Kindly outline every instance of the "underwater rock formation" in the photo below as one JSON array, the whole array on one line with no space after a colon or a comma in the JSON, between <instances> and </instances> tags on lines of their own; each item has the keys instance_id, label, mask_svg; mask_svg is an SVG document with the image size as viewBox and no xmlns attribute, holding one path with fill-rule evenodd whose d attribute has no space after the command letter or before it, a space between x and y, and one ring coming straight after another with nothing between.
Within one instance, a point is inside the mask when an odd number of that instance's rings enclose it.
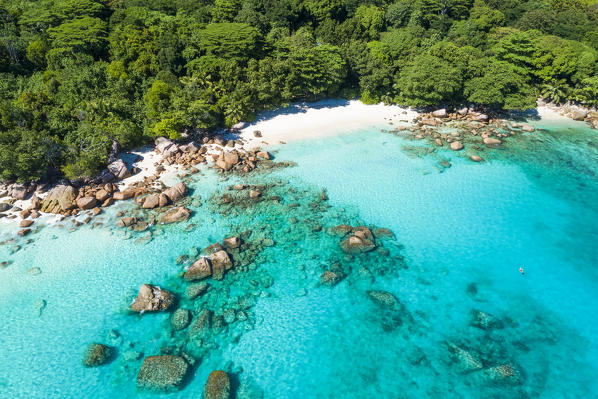
<instances>
[{"instance_id":1,"label":"underwater rock formation","mask_svg":"<svg viewBox=\"0 0 598 399\"><path fill-rule=\"evenodd\" d=\"M161 391L170 391L178 389L182 386L189 369L189 365L183 357L172 355L160 355L146 357L137 377L137 386L140 388Z\"/></svg>"},{"instance_id":2,"label":"underwater rock formation","mask_svg":"<svg viewBox=\"0 0 598 399\"><path fill-rule=\"evenodd\" d=\"M160 223L165 224L169 224L187 220L191 215L191 210L185 207L177 207L165 213L160 216Z\"/></svg>"},{"instance_id":3,"label":"underwater rock formation","mask_svg":"<svg viewBox=\"0 0 598 399\"><path fill-rule=\"evenodd\" d=\"M341 249L346 253L359 253L368 252L376 248L374 241L373 233L365 226L360 226L352 230L353 234L346 239L340 242Z\"/></svg>"},{"instance_id":4,"label":"underwater rock formation","mask_svg":"<svg viewBox=\"0 0 598 399\"><path fill-rule=\"evenodd\" d=\"M110 361L110 360L113 355L113 349L106 345L99 343L91 343L87 348L84 354L83 361L83 365L86 367L96 367L104 364Z\"/></svg>"},{"instance_id":5,"label":"underwater rock formation","mask_svg":"<svg viewBox=\"0 0 598 399\"><path fill-rule=\"evenodd\" d=\"M204 399L230 399L230 381L229 377L227 373L221 370L216 370L211 372L205 385L203 393L204 395Z\"/></svg>"},{"instance_id":6,"label":"underwater rock formation","mask_svg":"<svg viewBox=\"0 0 598 399\"><path fill-rule=\"evenodd\" d=\"M185 329L190 323L191 319L191 312L187 309L179 308L173 313L171 321L172 328L176 331Z\"/></svg>"}]
</instances>

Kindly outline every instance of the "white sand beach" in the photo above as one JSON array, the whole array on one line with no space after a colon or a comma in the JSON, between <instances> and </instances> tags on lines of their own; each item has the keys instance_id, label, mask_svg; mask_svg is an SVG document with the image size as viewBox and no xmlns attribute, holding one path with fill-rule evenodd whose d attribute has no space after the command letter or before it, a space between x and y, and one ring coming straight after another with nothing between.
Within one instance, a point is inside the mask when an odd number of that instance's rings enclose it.
<instances>
[{"instance_id":1,"label":"white sand beach","mask_svg":"<svg viewBox=\"0 0 598 399\"><path fill-rule=\"evenodd\" d=\"M313 103L298 103L285 108L260 114L257 120L248 125L241 130L241 136L246 143L248 149L265 145L270 145L299 140L313 139L337 134L341 132L349 132L370 127L387 125L391 122L410 122L418 113L413 110L396 106L390 106L382 104L367 105L357 100L348 101L344 100L332 100ZM261 131L262 137L254 137L254 131Z\"/></svg>"}]
</instances>

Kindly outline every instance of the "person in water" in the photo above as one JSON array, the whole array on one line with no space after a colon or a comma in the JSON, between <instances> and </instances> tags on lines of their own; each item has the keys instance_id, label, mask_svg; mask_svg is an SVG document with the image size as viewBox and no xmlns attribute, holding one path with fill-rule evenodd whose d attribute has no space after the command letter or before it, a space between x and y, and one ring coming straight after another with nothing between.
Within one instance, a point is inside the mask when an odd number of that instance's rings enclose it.
<instances>
[{"instance_id":1,"label":"person in water","mask_svg":"<svg viewBox=\"0 0 598 399\"><path fill-rule=\"evenodd\" d=\"M523 276L524 274L524 270L521 266L519 269L519 271Z\"/></svg>"}]
</instances>

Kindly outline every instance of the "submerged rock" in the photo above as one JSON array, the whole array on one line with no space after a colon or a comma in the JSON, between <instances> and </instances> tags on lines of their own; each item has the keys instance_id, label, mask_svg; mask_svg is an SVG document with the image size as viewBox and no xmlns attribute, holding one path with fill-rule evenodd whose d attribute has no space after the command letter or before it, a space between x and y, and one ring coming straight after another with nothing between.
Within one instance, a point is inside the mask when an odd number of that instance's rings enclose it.
<instances>
[{"instance_id":1,"label":"submerged rock","mask_svg":"<svg viewBox=\"0 0 598 399\"><path fill-rule=\"evenodd\" d=\"M493 316L482 311L476 310L472 310L472 319L470 324L475 327L485 330L496 328L497 329L503 329L504 325L501 320Z\"/></svg>"},{"instance_id":2,"label":"submerged rock","mask_svg":"<svg viewBox=\"0 0 598 399\"><path fill-rule=\"evenodd\" d=\"M501 140L493 138L488 137L483 139L483 143L486 145L491 146L496 146L501 144L502 142Z\"/></svg>"},{"instance_id":3,"label":"submerged rock","mask_svg":"<svg viewBox=\"0 0 598 399\"><path fill-rule=\"evenodd\" d=\"M106 345L98 343L91 343L87 348L84 354L83 361L83 365L86 367L96 367L105 364L110 361L113 354L113 349Z\"/></svg>"},{"instance_id":4,"label":"submerged rock","mask_svg":"<svg viewBox=\"0 0 598 399\"><path fill-rule=\"evenodd\" d=\"M230 381L229 377L227 373L221 370L216 370L211 372L205 385L203 390L204 399L230 399Z\"/></svg>"},{"instance_id":5,"label":"submerged rock","mask_svg":"<svg viewBox=\"0 0 598 399\"><path fill-rule=\"evenodd\" d=\"M497 383L510 384L515 385L520 384L522 379L521 374L516 368L509 364L504 364L497 366L493 367L483 370L483 374L491 381Z\"/></svg>"},{"instance_id":6,"label":"submerged rock","mask_svg":"<svg viewBox=\"0 0 598 399\"><path fill-rule=\"evenodd\" d=\"M195 299L200 296L207 292L209 285L206 283L200 283L198 284L193 284L189 285L186 289L186 297L191 300Z\"/></svg>"},{"instance_id":7,"label":"submerged rock","mask_svg":"<svg viewBox=\"0 0 598 399\"><path fill-rule=\"evenodd\" d=\"M461 372L470 372L484 368L481 360L480 360L470 352L450 342L446 342L451 358Z\"/></svg>"},{"instance_id":8,"label":"submerged rock","mask_svg":"<svg viewBox=\"0 0 598 399\"><path fill-rule=\"evenodd\" d=\"M171 322L172 328L177 331L185 329L189 324L191 320L191 312L187 309L180 308L175 311L172 317Z\"/></svg>"},{"instance_id":9,"label":"submerged rock","mask_svg":"<svg viewBox=\"0 0 598 399\"><path fill-rule=\"evenodd\" d=\"M463 149L464 148L463 144L459 141L455 141L450 143L450 148L455 151L458 151Z\"/></svg>"},{"instance_id":10,"label":"submerged rock","mask_svg":"<svg viewBox=\"0 0 598 399\"><path fill-rule=\"evenodd\" d=\"M339 225L331 228L327 231L331 234L343 237L350 233L353 229L351 226L347 225Z\"/></svg>"},{"instance_id":11,"label":"submerged rock","mask_svg":"<svg viewBox=\"0 0 598 399\"><path fill-rule=\"evenodd\" d=\"M353 235L348 238L340 242L341 249L346 253L359 253L368 252L375 249L375 245L372 240L362 238L355 235Z\"/></svg>"},{"instance_id":12,"label":"submerged rock","mask_svg":"<svg viewBox=\"0 0 598 399\"><path fill-rule=\"evenodd\" d=\"M171 355L160 355L158 356L150 356L145 359L137 377L137 385L139 388L162 391L168 391L180 389L189 370L189 365L183 357Z\"/></svg>"},{"instance_id":13,"label":"submerged rock","mask_svg":"<svg viewBox=\"0 0 598 399\"><path fill-rule=\"evenodd\" d=\"M375 230L374 228L373 234L374 236L379 238L382 237L395 238L395 236L393 232L390 229L386 228L376 228Z\"/></svg>"},{"instance_id":14,"label":"submerged rock","mask_svg":"<svg viewBox=\"0 0 598 399\"><path fill-rule=\"evenodd\" d=\"M196 317L195 321L191 327L189 331L189 335L192 339L203 338L207 336L211 327L212 317L212 313L209 309L205 309Z\"/></svg>"},{"instance_id":15,"label":"submerged rock","mask_svg":"<svg viewBox=\"0 0 598 399\"><path fill-rule=\"evenodd\" d=\"M169 309L174 303L175 298L173 294L167 290L163 290L159 287L147 284L143 284L140 289L138 295L131 305L131 309L136 312L140 312L151 311L149 312L163 311Z\"/></svg>"},{"instance_id":16,"label":"submerged rock","mask_svg":"<svg viewBox=\"0 0 598 399\"><path fill-rule=\"evenodd\" d=\"M366 292L372 301L380 306L388 308L397 308L400 304L397 298L391 293L386 291L378 290L370 290Z\"/></svg>"},{"instance_id":17,"label":"submerged rock","mask_svg":"<svg viewBox=\"0 0 598 399\"><path fill-rule=\"evenodd\" d=\"M185 207L179 207L171 210L161 215L160 220L161 224L169 224L187 220L191 215L191 211Z\"/></svg>"},{"instance_id":18,"label":"submerged rock","mask_svg":"<svg viewBox=\"0 0 598 399\"><path fill-rule=\"evenodd\" d=\"M320 283L323 285L331 286L335 285L341 281L343 277L340 273L329 270L326 270L320 277Z\"/></svg>"}]
</instances>

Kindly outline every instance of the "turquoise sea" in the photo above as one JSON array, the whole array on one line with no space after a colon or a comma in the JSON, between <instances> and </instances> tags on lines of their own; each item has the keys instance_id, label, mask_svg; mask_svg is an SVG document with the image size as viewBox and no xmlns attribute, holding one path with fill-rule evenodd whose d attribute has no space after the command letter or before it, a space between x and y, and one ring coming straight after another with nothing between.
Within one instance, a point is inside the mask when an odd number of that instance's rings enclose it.
<instances>
[{"instance_id":1,"label":"turquoise sea","mask_svg":"<svg viewBox=\"0 0 598 399\"><path fill-rule=\"evenodd\" d=\"M116 211L135 212L133 203L122 203L99 216L104 223L73 228L70 220L47 226L27 238L14 239L17 226L0 225L0 259L12 262L0 272L0 398L200 398L209 372L219 368L231 373L237 398L598 398L598 133L579 121L531 121L540 131L511 137L504 148L484 152L485 163L473 163L462 153L439 148L430 154L416 149L423 144L385 133L386 126L269 148L277 161L293 161L293 166L225 179L207 169L189 179L194 215L187 223L165 227L155 226L151 233L129 233L114 226ZM205 295L189 301L177 258L184 253L193 259L199 250L230 235L241 234L256 248L246 266L230 271L222 282L207 281L212 286ZM200 342L190 340L187 331L172 332L169 313L136 315L126 311L142 283L156 284L177 294L179 307L191 309L195 316L206 308L225 318ZM186 386L179 392L161 394L136 391L136 377L144 356L162 353L189 353L197 360ZM346 256L339 247L340 238L329 233L329 228L341 224L390 228L396 237L381 238L377 249L364 255ZM117 355L111 363L97 368L84 368L80 361L89 342L100 342L116 347ZM264 186L262 202L237 201L231 186L240 182ZM368 296L370 289L391 292L400 303L392 309L382 307ZM319 284L322 272L332 269L340 272L345 278L333 287ZM42 274L27 272L37 266ZM329 199L321 201L322 189Z\"/></svg>"}]
</instances>

